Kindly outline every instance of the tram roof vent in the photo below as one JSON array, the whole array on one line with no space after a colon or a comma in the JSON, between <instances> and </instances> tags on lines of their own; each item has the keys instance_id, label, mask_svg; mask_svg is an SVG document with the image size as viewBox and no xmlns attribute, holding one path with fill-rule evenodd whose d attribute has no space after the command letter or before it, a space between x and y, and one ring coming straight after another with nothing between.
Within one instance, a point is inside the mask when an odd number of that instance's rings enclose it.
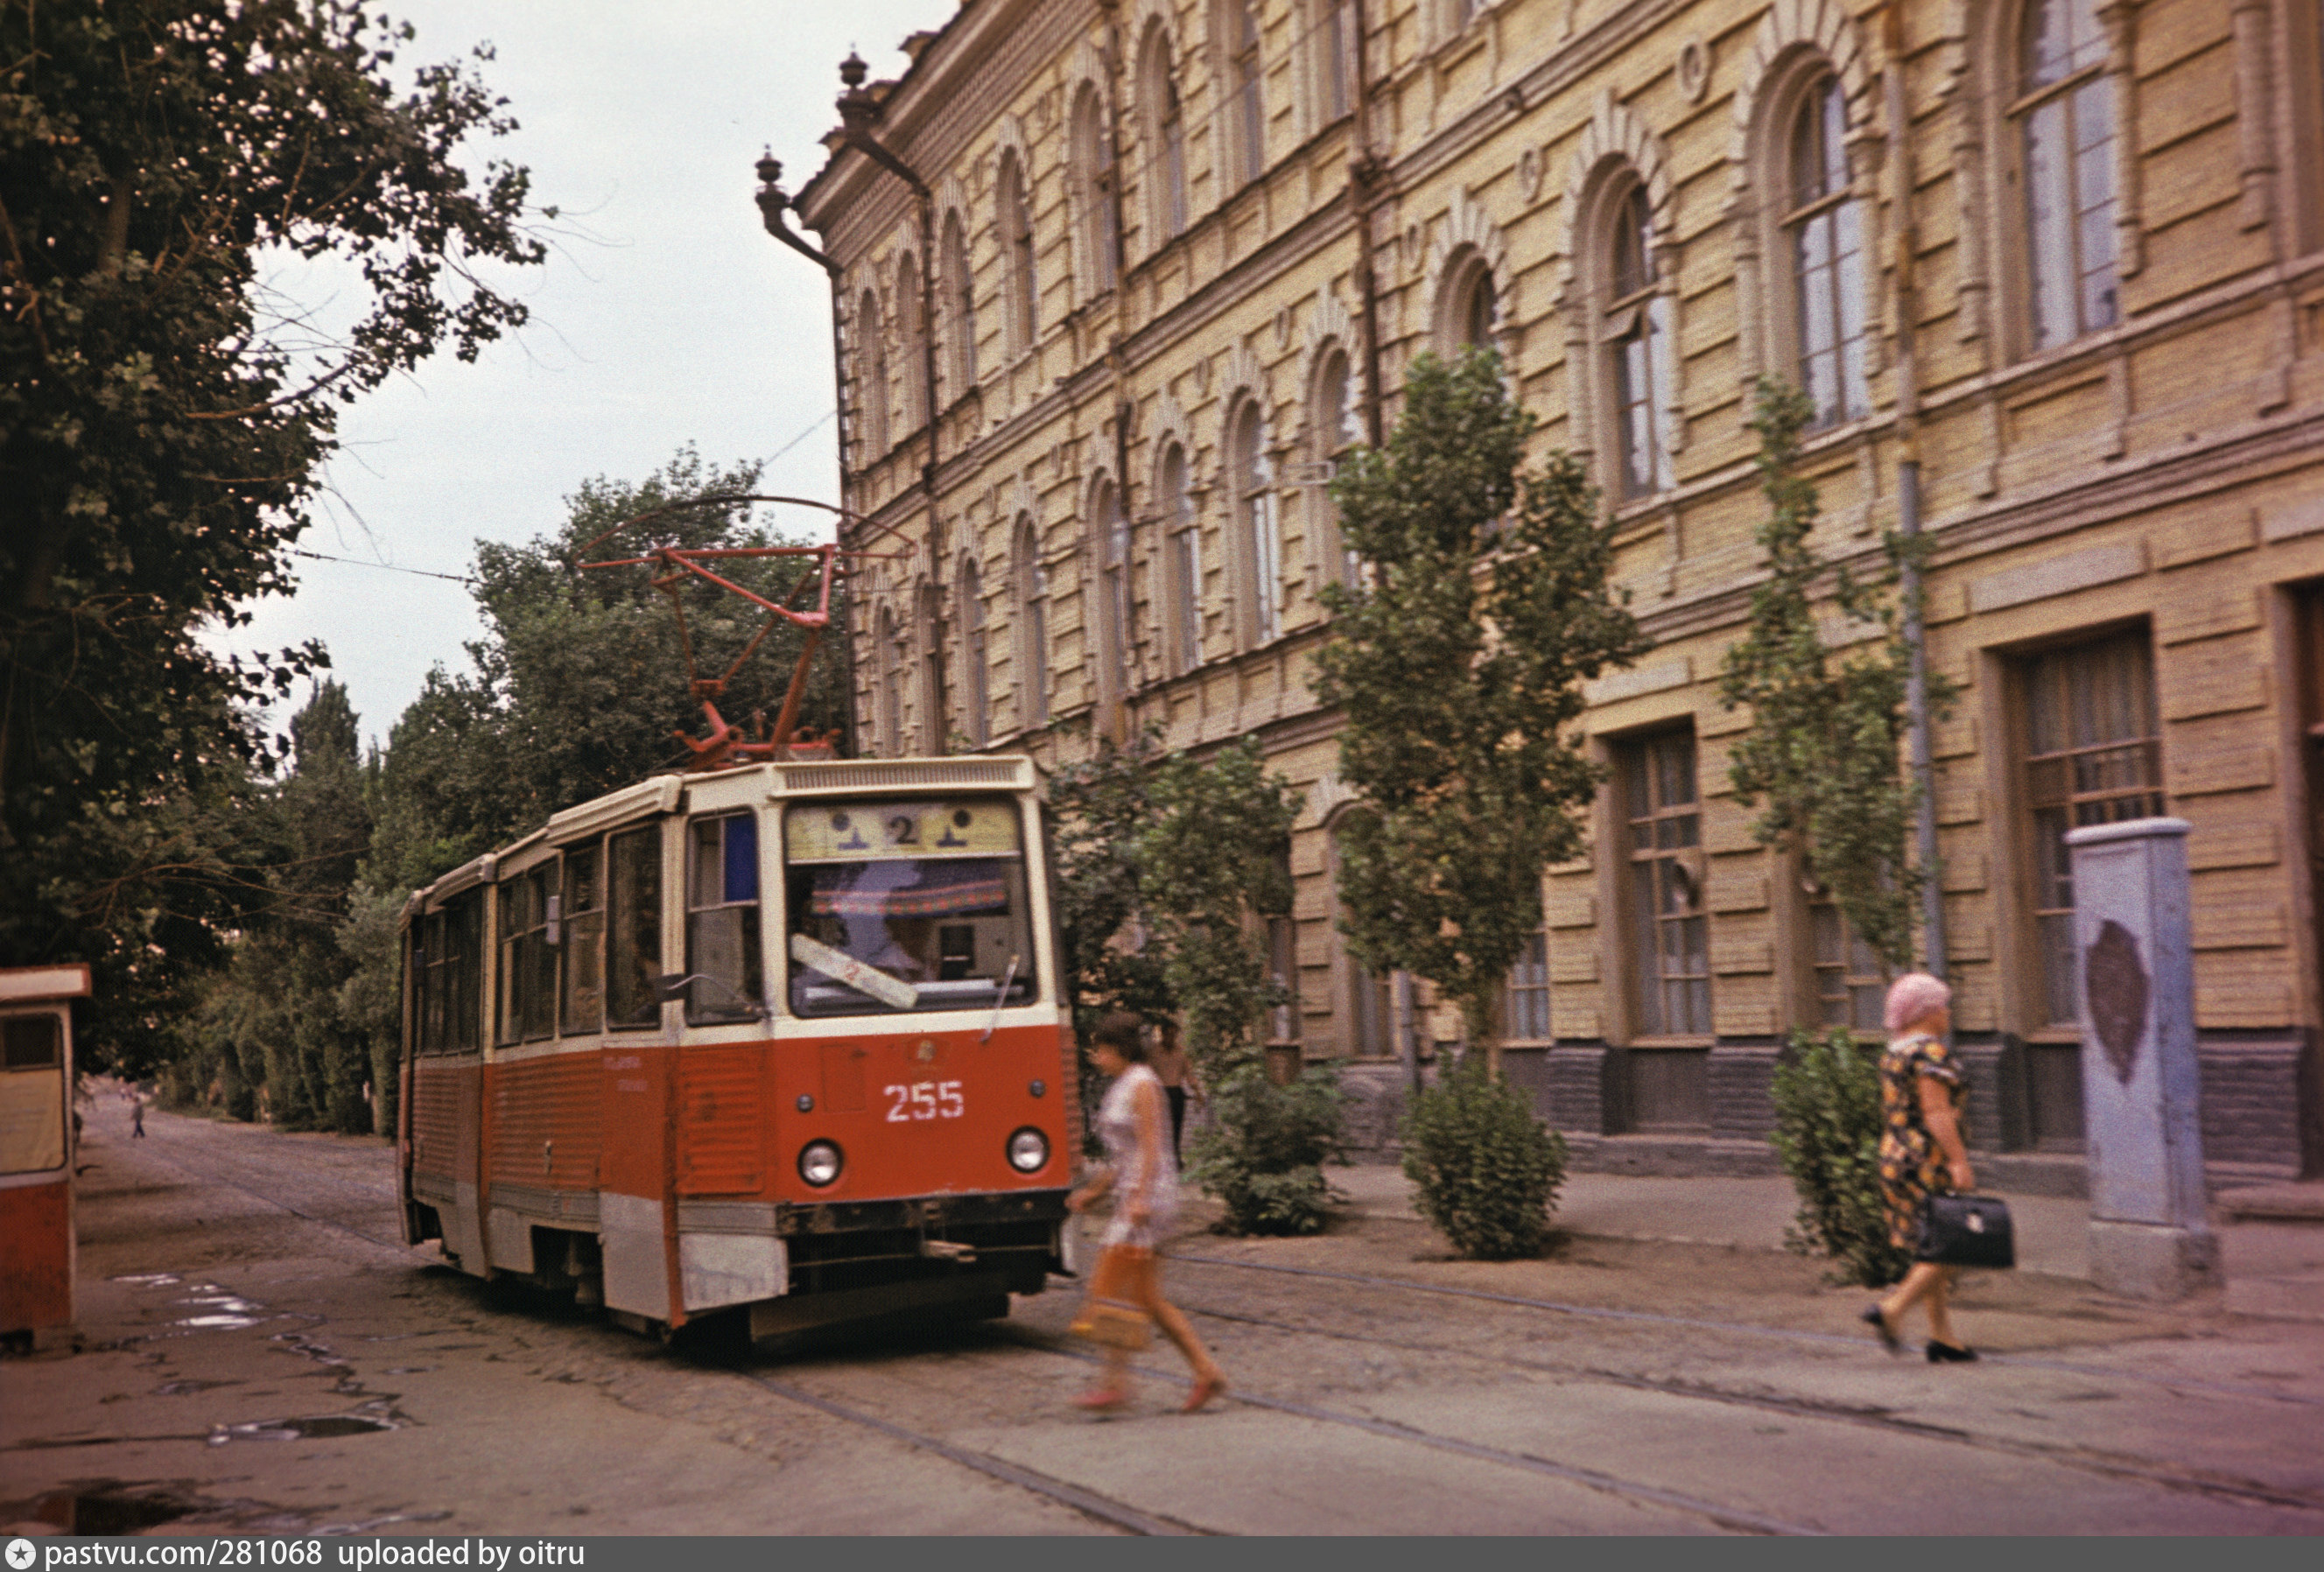
<instances>
[{"instance_id":1,"label":"tram roof vent","mask_svg":"<svg viewBox=\"0 0 2324 1572\"><path fill-rule=\"evenodd\" d=\"M907 789L927 787L982 786L1031 788L1037 782L1032 759L1022 755L937 759L857 760L776 766L781 795L809 792Z\"/></svg>"}]
</instances>

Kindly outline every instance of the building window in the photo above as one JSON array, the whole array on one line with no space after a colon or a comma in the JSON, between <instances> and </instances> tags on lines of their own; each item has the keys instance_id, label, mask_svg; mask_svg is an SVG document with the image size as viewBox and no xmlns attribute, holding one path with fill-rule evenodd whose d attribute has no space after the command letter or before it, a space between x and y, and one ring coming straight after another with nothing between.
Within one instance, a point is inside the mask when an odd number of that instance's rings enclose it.
<instances>
[{"instance_id":1,"label":"building window","mask_svg":"<svg viewBox=\"0 0 2324 1572\"><path fill-rule=\"evenodd\" d=\"M2073 922L2074 894L2065 836L2073 828L2159 815L2165 811L2148 638L2139 630L2042 655L2028 663L2024 672L2024 787L2034 843L2034 906L2041 965L2041 1027L2072 1030L2078 1019Z\"/></svg>"},{"instance_id":2,"label":"building window","mask_svg":"<svg viewBox=\"0 0 2324 1572\"><path fill-rule=\"evenodd\" d=\"M1296 1044L1301 1035L1296 916L1287 911L1266 916L1269 980L1280 993L1279 1000L1268 1009L1268 1041L1275 1044ZM1287 894L1295 888L1287 847L1275 855L1280 887Z\"/></svg>"},{"instance_id":3,"label":"building window","mask_svg":"<svg viewBox=\"0 0 2324 1572\"><path fill-rule=\"evenodd\" d=\"M1847 1026L1857 1032L1874 1033L1883 1030L1886 990L1891 979L1887 966L1852 929L1840 907L1828 896L1816 899L1809 910L1817 1024L1824 1027Z\"/></svg>"},{"instance_id":4,"label":"building window","mask_svg":"<svg viewBox=\"0 0 2324 1572\"><path fill-rule=\"evenodd\" d=\"M1016 568L1018 602L1020 725L1028 730L1046 723L1049 717L1047 625L1048 584L1046 568L1041 559L1038 530L1030 516L1019 519L1017 538Z\"/></svg>"},{"instance_id":5,"label":"building window","mask_svg":"<svg viewBox=\"0 0 2324 1572\"><path fill-rule=\"evenodd\" d=\"M612 1030L659 1027L661 1015L658 980L663 970L661 946L661 828L657 824L608 837L610 927L606 965L607 1025Z\"/></svg>"},{"instance_id":6,"label":"building window","mask_svg":"<svg viewBox=\"0 0 2324 1572\"><path fill-rule=\"evenodd\" d=\"M1391 981L1388 973L1373 971L1364 965L1342 933L1338 935L1344 986L1345 1028L1342 1037L1344 1053L1356 1058L1389 1058L1397 1055ZM1334 886L1339 887L1344 823L1333 833Z\"/></svg>"},{"instance_id":7,"label":"building window","mask_svg":"<svg viewBox=\"0 0 2324 1572\"><path fill-rule=\"evenodd\" d=\"M920 429L929 418L929 400L926 380L927 361L923 351L925 325L920 273L916 257L907 253L899 264L898 273L898 307L902 333L899 349L904 358L903 375L904 410L907 436Z\"/></svg>"},{"instance_id":8,"label":"building window","mask_svg":"<svg viewBox=\"0 0 2324 1572\"><path fill-rule=\"evenodd\" d=\"M549 941L549 896L559 889L558 860L552 858L499 885L499 965L496 1043L505 1045L552 1037L556 1029L558 953Z\"/></svg>"},{"instance_id":9,"label":"building window","mask_svg":"<svg viewBox=\"0 0 2324 1572\"><path fill-rule=\"evenodd\" d=\"M1341 534L1339 509L1328 486L1347 453L1361 442L1361 427L1355 403L1355 388L1349 354L1335 342L1327 343L1320 355L1309 417L1311 452L1316 480L1310 492L1321 523L1320 553L1324 568L1351 591L1360 586L1360 562L1356 553L1346 547Z\"/></svg>"},{"instance_id":10,"label":"building window","mask_svg":"<svg viewBox=\"0 0 2324 1572\"><path fill-rule=\"evenodd\" d=\"M1027 175L1014 150L1002 153L998 181L998 219L1005 273L1004 320L1011 355L1028 352L1037 340L1038 326L1035 239L1027 188Z\"/></svg>"},{"instance_id":11,"label":"building window","mask_svg":"<svg viewBox=\"0 0 2324 1572\"><path fill-rule=\"evenodd\" d=\"M754 814L746 812L696 819L690 823L687 948L687 1019L696 1024L752 1018L760 1014L762 991L757 822Z\"/></svg>"},{"instance_id":12,"label":"building window","mask_svg":"<svg viewBox=\"0 0 2324 1572\"><path fill-rule=\"evenodd\" d=\"M988 635L978 566L972 558L962 568L959 591L964 621L964 659L965 668L964 718L966 733L973 747L982 748L991 736L989 715Z\"/></svg>"},{"instance_id":13,"label":"building window","mask_svg":"<svg viewBox=\"0 0 2324 1572\"><path fill-rule=\"evenodd\" d=\"M1230 482L1246 593L1242 631L1247 646L1254 647L1273 641L1280 633L1281 537L1270 464L1265 450L1260 409L1256 401L1245 401L1231 421L1230 445Z\"/></svg>"},{"instance_id":14,"label":"building window","mask_svg":"<svg viewBox=\"0 0 2324 1572\"><path fill-rule=\"evenodd\" d=\"M1118 701L1128 692L1132 624L1130 578L1130 529L1116 487L1110 480L1100 482L1093 497L1091 516L1100 538L1100 576L1098 605L1102 694L1109 701Z\"/></svg>"},{"instance_id":15,"label":"building window","mask_svg":"<svg viewBox=\"0 0 2324 1572\"><path fill-rule=\"evenodd\" d=\"M1169 609L1167 634L1174 673L1189 672L1200 664L1202 628L1200 601L1202 572L1198 523L1189 491L1189 479L1183 448L1174 442L1167 450L1157 470L1157 498L1165 512L1165 573Z\"/></svg>"},{"instance_id":16,"label":"building window","mask_svg":"<svg viewBox=\"0 0 2324 1572\"><path fill-rule=\"evenodd\" d=\"M1826 426L1862 418L1869 409L1867 317L1864 295L1861 209L1852 198L1845 144L1846 103L1840 79L1828 74L1812 83L1801 96L1792 116L1787 147L1788 199L1782 225L1792 273L1793 328L1797 385L1813 403L1816 425Z\"/></svg>"},{"instance_id":17,"label":"building window","mask_svg":"<svg viewBox=\"0 0 2324 1572\"><path fill-rule=\"evenodd\" d=\"M941 593L934 584L923 584L917 598L917 624L920 657L919 710L921 720L921 751L936 755L945 751L944 687L941 678Z\"/></svg>"},{"instance_id":18,"label":"building window","mask_svg":"<svg viewBox=\"0 0 2324 1572\"><path fill-rule=\"evenodd\" d=\"M1169 34L1158 23L1149 27L1142 51L1140 98L1145 109L1145 136L1149 196L1149 219L1159 237L1146 247L1154 251L1184 233L1188 220L1184 111L1176 82Z\"/></svg>"},{"instance_id":19,"label":"building window","mask_svg":"<svg viewBox=\"0 0 2324 1572\"><path fill-rule=\"evenodd\" d=\"M563 1034L595 1034L604 1025L604 945L606 918L600 845L595 842L568 849L565 855L561 916L562 984L560 992L559 1029Z\"/></svg>"},{"instance_id":20,"label":"building window","mask_svg":"<svg viewBox=\"0 0 2324 1572\"><path fill-rule=\"evenodd\" d=\"M889 447L888 418L888 367L877 293L867 289L860 300L857 323L861 379L859 392L860 426L862 441L860 467L867 467L886 455Z\"/></svg>"},{"instance_id":21,"label":"building window","mask_svg":"<svg viewBox=\"0 0 2324 1572\"><path fill-rule=\"evenodd\" d=\"M1613 217L1602 295L1600 332L1610 391L1619 475L1618 493L1626 500L1654 494L1671 485L1671 465L1660 435L1661 363L1665 351L1665 303L1657 290L1653 258L1652 215L1644 183L1634 181L1607 209Z\"/></svg>"},{"instance_id":22,"label":"building window","mask_svg":"<svg viewBox=\"0 0 2324 1572\"><path fill-rule=\"evenodd\" d=\"M2010 109L2022 162L2030 347L2040 352L2111 325L2117 319L2113 87L2105 76L2108 45L2097 15L2098 0L2027 0L2021 20L2016 76Z\"/></svg>"},{"instance_id":23,"label":"building window","mask_svg":"<svg viewBox=\"0 0 2324 1572\"><path fill-rule=\"evenodd\" d=\"M1471 251L1464 263L1454 269L1445 300L1443 333L1447 348L1456 351L1471 348L1495 349L1499 311L1499 290L1491 270L1483 258Z\"/></svg>"},{"instance_id":24,"label":"building window","mask_svg":"<svg viewBox=\"0 0 2324 1572\"><path fill-rule=\"evenodd\" d=\"M1075 96L1072 126L1072 145L1081 212L1081 241L1090 259L1089 283L1094 295L1108 292L1116 285L1120 234L1114 193L1114 170L1111 142L1096 88L1084 82Z\"/></svg>"},{"instance_id":25,"label":"building window","mask_svg":"<svg viewBox=\"0 0 2324 1572\"><path fill-rule=\"evenodd\" d=\"M1649 1037L1708 1035L1711 1030L1710 989L1694 740L1690 731L1675 731L1633 742L1623 748L1620 772L1628 829L1633 1006L1639 1035Z\"/></svg>"},{"instance_id":26,"label":"building window","mask_svg":"<svg viewBox=\"0 0 2324 1572\"><path fill-rule=\"evenodd\" d=\"M1551 1038L1550 994L1546 933L1536 929L1512 966L1506 984L1504 1039L1512 1042L1548 1042Z\"/></svg>"},{"instance_id":27,"label":"building window","mask_svg":"<svg viewBox=\"0 0 2324 1572\"><path fill-rule=\"evenodd\" d=\"M903 707L899 643L891 612L883 605L875 618L873 657L877 685L874 696L876 710L875 728L879 738L891 755L903 755Z\"/></svg>"},{"instance_id":28,"label":"building window","mask_svg":"<svg viewBox=\"0 0 2324 1572\"><path fill-rule=\"evenodd\" d=\"M1356 29L1362 24L1357 0L1317 0L1312 34L1318 129L1333 124L1352 112L1356 91Z\"/></svg>"},{"instance_id":29,"label":"building window","mask_svg":"<svg viewBox=\"0 0 2324 1572\"><path fill-rule=\"evenodd\" d=\"M955 399L973 387L977 382L976 328L973 284L964 233L959 213L955 210L945 215L941 244L942 280L952 311L952 355Z\"/></svg>"},{"instance_id":30,"label":"building window","mask_svg":"<svg viewBox=\"0 0 2324 1572\"><path fill-rule=\"evenodd\" d=\"M1240 186L1259 179L1265 170L1265 121L1261 31L1258 0L1224 0L1225 22L1224 35L1228 41L1229 110L1232 122L1231 133L1233 165Z\"/></svg>"}]
</instances>

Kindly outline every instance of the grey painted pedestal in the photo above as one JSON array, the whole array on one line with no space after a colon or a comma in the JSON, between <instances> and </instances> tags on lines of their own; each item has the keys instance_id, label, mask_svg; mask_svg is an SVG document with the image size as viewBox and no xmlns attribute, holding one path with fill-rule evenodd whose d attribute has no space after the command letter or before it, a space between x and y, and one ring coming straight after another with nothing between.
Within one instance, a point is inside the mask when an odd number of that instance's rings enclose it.
<instances>
[{"instance_id":1,"label":"grey painted pedestal","mask_svg":"<svg viewBox=\"0 0 2324 1572\"><path fill-rule=\"evenodd\" d=\"M2080 829L2068 833L2074 892L2074 920L2090 1208L2089 1245L2093 1280L2108 1292L2151 1300L2174 1300L2219 1280L2218 1241L2208 1227L2200 1117L2200 1078L2195 1039L2186 821L2166 816Z\"/></svg>"}]
</instances>

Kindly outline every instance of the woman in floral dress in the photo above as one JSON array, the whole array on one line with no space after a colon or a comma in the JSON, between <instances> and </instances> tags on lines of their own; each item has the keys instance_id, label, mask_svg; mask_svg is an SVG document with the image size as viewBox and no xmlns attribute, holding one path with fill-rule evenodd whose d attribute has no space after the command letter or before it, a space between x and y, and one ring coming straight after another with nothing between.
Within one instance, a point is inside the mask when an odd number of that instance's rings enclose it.
<instances>
[{"instance_id":1,"label":"woman in floral dress","mask_svg":"<svg viewBox=\"0 0 2324 1572\"><path fill-rule=\"evenodd\" d=\"M1887 996L1885 1022L1892 1036L1879 1065L1884 1126L1878 1150L1878 1171L1891 1246L1916 1253L1926 1204L1933 1195L1971 1191L1976 1182L1960 1128L1959 1110L1964 1095L1961 1074L1946 1042L1950 1028L1950 988L1924 972L1899 977ZM1957 1342L1950 1321L1948 1300L1956 1268L1917 1259L1896 1287L1862 1313L1892 1353L1902 1352L1900 1332L1904 1313L1916 1302L1926 1304L1931 1330L1925 1355L1931 1363L1973 1361L1976 1353Z\"/></svg>"}]
</instances>

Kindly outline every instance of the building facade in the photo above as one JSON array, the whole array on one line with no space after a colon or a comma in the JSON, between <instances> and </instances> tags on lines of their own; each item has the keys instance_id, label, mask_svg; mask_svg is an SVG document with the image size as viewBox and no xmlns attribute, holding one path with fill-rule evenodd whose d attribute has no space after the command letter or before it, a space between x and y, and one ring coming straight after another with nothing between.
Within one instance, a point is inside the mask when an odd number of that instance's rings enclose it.
<instances>
[{"instance_id":1,"label":"building facade","mask_svg":"<svg viewBox=\"0 0 2324 1572\"><path fill-rule=\"evenodd\" d=\"M1774 372L1811 394L1822 554L1876 567L1914 462L1928 534L1928 658L1959 690L1932 739L1945 947L1979 1150L2070 1186L2081 1136L2064 831L2160 811L2190 819L2208 1150L2222 1173L2293 1174L2324 1164L2315 883L2324 822L2324 0L971 0L942 31L907 41L912 69L856 99L873 134L926 182L929 200L842 137L797 205L838 269L847 501L898 554L859 580L852 651L866 752L1009 748L1058 763L1151 725L1180 747L1253 735L1306 798L1291 852L1298 905L1274 941L1296 1000L1273 1032L1311 1059L1337 1059L1384 1129L1399 1062L1452 1023L1351 961L1335 928L1336 724L1308 686L1327 582L1353 574L1324 487L1338 455L1393 419L1405 369L1419 352L1493 345L1550 448L1583 457L1618 527L1617 576L1657 648L1589 691L1588 744L1609 767L1587 860L1545 869L1545 929L1511 979L1503 1021L1510 1068L1590 1163L1673 1172L1765 1167L1775 1056L1794 1027L1876 1021L1882 978L1799 868L1757 844L1728 785L1728 751L1749 718L1720 706L1715 680L1760 574L1751 388Z\"/></svg>"}]
</instances>

